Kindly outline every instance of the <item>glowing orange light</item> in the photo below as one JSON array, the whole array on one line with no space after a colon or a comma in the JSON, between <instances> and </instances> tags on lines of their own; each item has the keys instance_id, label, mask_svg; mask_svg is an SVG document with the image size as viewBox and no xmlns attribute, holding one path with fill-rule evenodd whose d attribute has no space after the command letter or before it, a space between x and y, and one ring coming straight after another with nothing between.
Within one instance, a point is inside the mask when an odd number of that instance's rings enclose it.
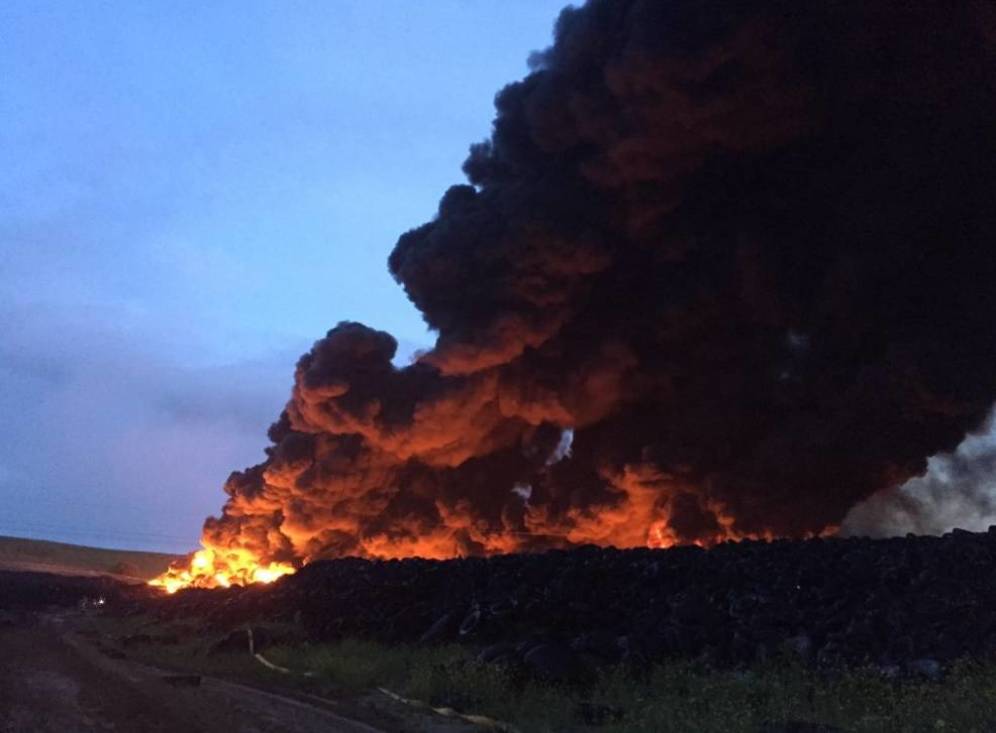
<instances>
[{"instance_id":1,"label":"glowing orange light","mask_svg":"<svg viewBox=\"0 0 996 733\"><path fill-rule=\"evenodd\" d=\"M233 585L247 585L251 583L271 583L283 576L295 572L295 567L287 563L277 562L261 563L250 551L243 549L218 549L206 547L194 553L186 564L174 564L162 575L149 581L149 585L161 588L171 594L188 587L213 588L218 587L227 588Z\"/></svg>"}]
</instances>

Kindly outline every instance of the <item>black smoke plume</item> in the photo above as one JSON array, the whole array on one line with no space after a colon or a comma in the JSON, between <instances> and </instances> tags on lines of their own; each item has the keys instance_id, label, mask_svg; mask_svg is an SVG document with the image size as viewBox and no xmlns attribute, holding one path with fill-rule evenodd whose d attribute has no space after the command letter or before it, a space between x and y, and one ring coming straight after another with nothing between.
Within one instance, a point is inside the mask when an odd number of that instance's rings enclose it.
<instances>
[{"instance_id":1,"label":"black smoke plume","mask_svg":"<svg viewBox=\"0 0 996 733\"><path fill-rule=\"evenodd\" d=\"M448 556L588 543L655 546L749 536L802 536L834 530L856 503L924 472L930 455L955 449L968 431L979 428L996 397L996 15L987 1L592 0L561 12L552 48L532 56L530 75L498 92L493 135L472 148L464 167L468 181L445 192L435 219L402 235L389 259L390 270L439 338L434 348L405 369L392 367L395 339L354 322L337 325L298 362L292 400L272 430L266 463L232 475L222 517L207 521L204 541L209 548L247 550L260 559L298 563L326 555Z\"/></svg>"}]
</instances>

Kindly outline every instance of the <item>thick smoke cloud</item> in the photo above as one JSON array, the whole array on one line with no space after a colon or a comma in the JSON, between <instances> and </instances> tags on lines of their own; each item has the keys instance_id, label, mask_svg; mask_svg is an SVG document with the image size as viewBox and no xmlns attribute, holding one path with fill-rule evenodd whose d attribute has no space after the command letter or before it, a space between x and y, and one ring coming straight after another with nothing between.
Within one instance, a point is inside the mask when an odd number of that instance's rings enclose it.
<instances>
[{"instance_id":1,"label":"thick smoke cloud","mask_svg":"<svg viewBox=\"0 0 996 733\"><path fill-rule=\"evenodd\" d=\"M967 431L979 429L996 396L996 133L996 25L984 2L738 2L594 0L561 13L553 47L534 56L530 75L497 94L493 136L472 148L464 169L470 182L445 192L436 219L402 235L389 260L390 270L439 337L435 347L406 369L392 367L393 337L352 322L337 325L298 362L292 399L272 430L267 462L231 476L224 513L204 528L208 547L247 549L262 559L299 562L327 555L447 556L585 543L655 546L749 536L802 536L834 530L856 503L925 472L928 456L957 448Z\"/></svg>"}]
</instances>

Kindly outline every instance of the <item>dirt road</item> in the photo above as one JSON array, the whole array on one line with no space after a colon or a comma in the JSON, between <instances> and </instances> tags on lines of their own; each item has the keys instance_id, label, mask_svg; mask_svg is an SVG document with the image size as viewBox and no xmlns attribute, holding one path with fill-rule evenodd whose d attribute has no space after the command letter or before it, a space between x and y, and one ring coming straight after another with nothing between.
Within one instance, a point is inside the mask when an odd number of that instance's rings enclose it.
<instances>
[{"instance_id":1,"label":"dirt road","mask_svg":"<svg viewBox=\"0 0 996 733\"><path fill-rule=\"evenodd\" d=\"M188 733L318 733L380 733L380 729L340 716L325 707L209 677L178 676L124 659L116 659L74 632L71 617L24 615L0 625L0 733Z\"/></svg>"}]
</instances>

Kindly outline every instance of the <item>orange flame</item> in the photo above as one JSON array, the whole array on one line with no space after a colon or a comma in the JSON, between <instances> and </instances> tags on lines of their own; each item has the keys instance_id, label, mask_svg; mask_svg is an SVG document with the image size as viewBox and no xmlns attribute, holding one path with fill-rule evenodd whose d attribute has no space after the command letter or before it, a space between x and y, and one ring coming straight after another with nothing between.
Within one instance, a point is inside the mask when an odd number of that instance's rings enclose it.
<instances>
[{"instance_id":1,"label":"orange flame","mask_svg":"<svg viewBox=\"0 0 996 733\"><path fill-rule=\"evenodd\" d=\"M149 581L149 585L161 588L171 594L185 588L194 587L204 588L229 587L233 585L247 585L253 583L270 583L285 575L294 573L295 567L287 563L277 562L261 563L250 551L243 549L226 549L222 550L205 547L192 555L186 565L178 563L173 565L163 574Z\"/></svg>"},{"instance_id":2,"label":"orange flame","mask_svg":"<svg viewBox=\"0 0 996 733\"><path fill-rule=\"evenodd\" d=\"M429 527L413 522L400 531L363 535L361 528L346 515L325 518L340 523L342 532L356 538L345 550L315 543L316 527L281 517L279 524L267 528L268 545L282 544L282 557L295 556L295 564L274 560L265 543L259 542L259 531L241 524L213 523L204 530L203 548L149 583L170 593L189 587L211 588L272 582L311 561L347 554L369 558L390 559L417 557L443 560L473 554L487 556L585 544L623 548L644 547L659 549L691 544L707 548L727 541L774 540L774 532L740 530L728 508L718 501L704 496L680 477L664 473L649 465L627 465L621 472L605 472L605 480L617 490L620 498L614 506L601 505L587 510L573 508L559 516L552 516L545 505L525 505L521 523L496 527L474 523L470 507L437 505L442 522ZM695 496L703 515L712 519L710 530L699 530L696 536L683 535L672 525L673 499L683 493ZM267 472L267 486L287 483L275 469ZM837 527L829 526L820 532L796 535L801 538L835 534ZM254 542L258 550L238 544Z\"/></svg>"}]
</instances>

